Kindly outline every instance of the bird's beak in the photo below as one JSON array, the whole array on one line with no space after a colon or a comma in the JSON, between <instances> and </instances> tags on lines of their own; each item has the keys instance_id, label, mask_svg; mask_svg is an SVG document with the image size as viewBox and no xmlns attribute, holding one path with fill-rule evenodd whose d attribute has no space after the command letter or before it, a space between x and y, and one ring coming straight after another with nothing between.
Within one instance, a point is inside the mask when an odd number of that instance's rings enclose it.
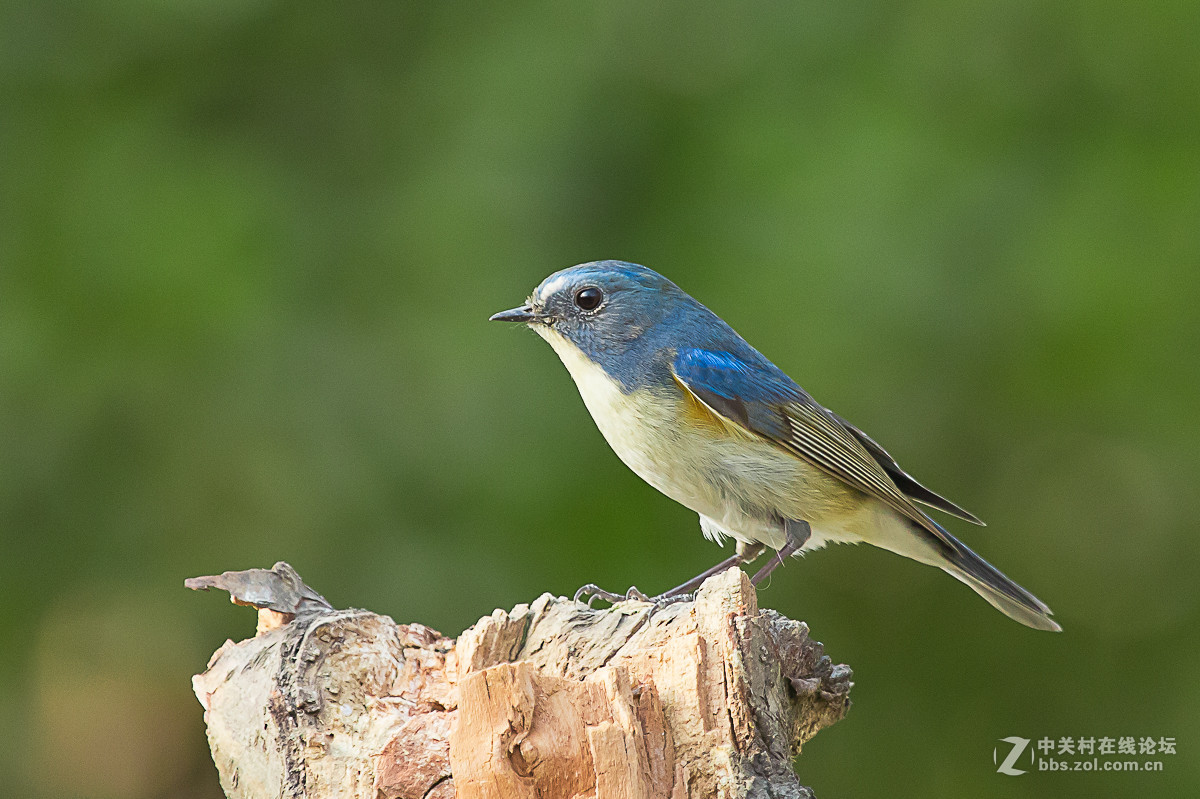
<instances>
[{"instance_id":1,"label":"bird's beak","mask_svg":"<svg viewBox=\"0 0 1200 799\"><path fill-rule=\"evenodd\" d=\"M490 317L488 321L496 321L526 323L536 320L536 316L528 305L524 305L519 307L497 313Z\"/></svg>"}]
</instances>

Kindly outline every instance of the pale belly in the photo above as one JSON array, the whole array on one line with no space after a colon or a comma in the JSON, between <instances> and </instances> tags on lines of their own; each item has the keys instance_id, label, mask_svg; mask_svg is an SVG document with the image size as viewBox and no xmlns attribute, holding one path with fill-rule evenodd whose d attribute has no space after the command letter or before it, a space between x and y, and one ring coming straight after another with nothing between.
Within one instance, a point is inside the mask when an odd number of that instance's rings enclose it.
<instances>
[{"instance_id":1,"label":"pale belly","mask_svg":"<svg viewBox=\"0 0 1200 799\"><path fill-rule=\"evenodd\" d=\"M570 372L591 415L611 447L626 465L656 489L701 515L706 535L726 534L745 543L759 542L778 550L786 541L781 519L806 520L814 531L805 549L817 548L827 542L863 540L859 531L872 525L874 503L833 477L771 443L739 429L697 422L688 401L682 393L642 390L625 394L614 380L557 333L538 330L554 347Z\"/></svg>"}]
</instances>

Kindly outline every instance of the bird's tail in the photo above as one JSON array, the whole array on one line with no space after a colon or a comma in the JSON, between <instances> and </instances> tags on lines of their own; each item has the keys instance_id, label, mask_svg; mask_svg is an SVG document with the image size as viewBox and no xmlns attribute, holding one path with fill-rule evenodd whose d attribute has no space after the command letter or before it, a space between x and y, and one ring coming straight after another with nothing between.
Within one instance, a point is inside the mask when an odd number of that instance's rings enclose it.
<instances>
[{"instance_id":1,"label":"bird's tail","mask_svg":"<svg viewBox=\"0 0 1200 799\"><path fill-rule=\"evenodd\" d=\"M934 522L941 534L936 535L906 517L904 521L910 533L904 546L888 546L895 540L881 544L886 548L925 563L937 566L970 587L993 606L1009 617L1031 628L1058 632L1062 628L1051 618L1052 610L1034 595L1013 581ZM921 542L914 548L912 535Z\"/></svg>"},{"instance_id":2,"label":"bird's tail","mask_svg":"<svg viewBox=\"0 0 1200 799\"><path fill-rule=\"evenodd\" d=\"M968 585L993 606L1011 618L1031 628L1059 632L1062 627L1051 618L1052 611L1035 596L1013 581L956 539L951 539L958 545L940 566L948 573Z\"/></svg>"}]
</instances>

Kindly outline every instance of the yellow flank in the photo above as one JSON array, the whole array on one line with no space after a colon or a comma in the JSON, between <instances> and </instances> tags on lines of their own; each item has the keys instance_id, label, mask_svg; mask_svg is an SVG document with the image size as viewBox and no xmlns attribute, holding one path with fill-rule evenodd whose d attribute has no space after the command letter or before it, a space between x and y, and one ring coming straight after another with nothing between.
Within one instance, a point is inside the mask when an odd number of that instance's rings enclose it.
<instances>
[{"instance_id":1,"label":"yellow flank","mask_svg":"<svg viewBox=\"0 0 1200 799\"><path fill-rule=\"evenodd\" d=\"M715 433L742 438L746 437L748 433L738 425L717 414L693 394L676 376L675 380L685 398L682 409L682 418L709 430Z\"/></svg>"},{"instance_id":2,"label":"yellow flank","mask_svg":"<svg viewBox=\"0 0 1200 799\"><path fill-rule=\"evenodd\" d=\"M770 444L788 457L803 463L808 463L784 446L747 430L739 424L717 413L695 395L676 377L675 381L679 386L685 399L682 408L682 416L697 425L706 428L711 432L725 437ZM831 475L823 475L826 486L822 491L821 502L831 516L839 516L857 511L867 497L864 493Z\"/></svg>"}]
</instances>

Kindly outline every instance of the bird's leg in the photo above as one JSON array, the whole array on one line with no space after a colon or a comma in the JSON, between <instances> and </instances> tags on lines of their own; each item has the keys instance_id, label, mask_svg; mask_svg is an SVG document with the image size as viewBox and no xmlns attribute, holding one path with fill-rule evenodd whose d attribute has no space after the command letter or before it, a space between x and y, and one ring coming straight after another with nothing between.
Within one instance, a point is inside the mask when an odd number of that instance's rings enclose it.
<instances>
[{"instance_id":1,"label":"bird's leg","mask_svg":"<svg viewBox=\"0 0 1200 799\"><path fill-rule=\"evenodd\" d=\"M614 603L633 600L652 603L658 606L689 599L691 595L706 579L731 567L739 566L752 561L758 557L764 548L762 544L746 544L738 541L736 553L684 583L656 597L649 597L633 585L624 595L604 590L593 584L584 585L573 595L576 602L587 596L587 603L590 608L593 598Z\"/></svg>"},{"instance_id":2,"label":"bird's leg","mask_svg":"<svg viewBox=\"0 0 1200 799\"><path fill-rule=\"evenodd\" d=\"M731 567L739 566L752 561L759 556L764 548L762 544L746 544L738 542L735 554L684 583L669 590L655 599L659 600L678 597L686 597L696 590L706 579Z\"/></svg>"},{"instance_id":3,"label":"bird's leg","mask_svg":"<svg viewBox=\"0 0 1200 799\"><path fill-rule=\"evenodd\" d=\"M751 578L751 583L756 587L790 556L800 549L811 535L811 528L807 521L800 520L785 520L784 525L787 538L785 545Z\"/></svg>"},{"instance_id":4,"label":"bird's leg","mask_svg":"<svg viewBox=\"0 0 1200 799\"><path fill-rule=\"evenodd\" d=\"M652 603L656 608L691 598L693 593L706 579L727 569L751 562L759 556L765 545L758 543L747 544L739 542L735 554L682 584L655 597L649 597L634 586L630 587L624 595L604 590L593 584L584 585L574 594L574 600L578 602L586 595L589 608L593 599L600 599L614 604L620 602L633 600ZM785 544L751 579L751 583L757 586L768 577L785 559L799 550L810 537L811 529L808 523L802 520L785 520L784 527L787 538Z\"/></svg>"}]
</instances>

